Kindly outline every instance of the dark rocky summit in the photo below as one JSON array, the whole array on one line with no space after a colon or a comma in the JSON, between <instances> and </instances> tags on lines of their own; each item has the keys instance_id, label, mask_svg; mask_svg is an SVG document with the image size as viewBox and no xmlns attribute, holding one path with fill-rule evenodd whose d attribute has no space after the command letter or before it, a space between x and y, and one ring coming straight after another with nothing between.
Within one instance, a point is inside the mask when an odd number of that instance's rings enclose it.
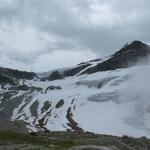
<instances>
[{"instance_id":1,"label":"dark rocky summit","mask_svg":"<svg viewBox=\"0 0 150 150\"><path fill-rule=\"evenodd\" d=\"M100 71L114 70L116 69L128 67L135 65L141 60L146 62L150 53L150 48L149 46L145 44L140 41L134 41L130 44L127 44L117 52L104 62L100 63L95 66L88 69L81 73L83 74L87 73L88 74L94 73Z\"/></svg>"}]
</instances>

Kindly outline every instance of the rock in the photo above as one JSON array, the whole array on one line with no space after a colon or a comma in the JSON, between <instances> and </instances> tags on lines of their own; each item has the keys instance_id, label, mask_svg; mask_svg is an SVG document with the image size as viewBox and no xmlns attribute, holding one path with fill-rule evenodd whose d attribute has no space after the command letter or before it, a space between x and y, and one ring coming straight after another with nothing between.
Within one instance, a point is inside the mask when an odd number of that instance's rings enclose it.
<instances>
[{"instance_id":1,"label":"rock","mask_svg":"<svg viewBox=\"0 0 150 150\"><path fill-rule=\"evenodd\" d=\"M31 115L35 117L39 116L38 115L38 111L37 113L38 110L38 107L39 103L37 99L30 107Z\"/></svg>"},{"instance_id":2,"label":"rock","mask_svg":"<svg viewBox=\"0 0 150 150\"><path fill-rule=\"evenodd\" d=\"M101 146L89 145L85 145L87 146L76 146L69 149L70 150L119 150L114 147L113 148Z\"/></svg>"},{"instance_id":3,"label":"rock","mask_svg":"<svg viewBox=\"0 0 150 150\"><path fill-rule=\"evenodd\" d=\"M44 104L41 110L42 114L43 113L48 110L51 106L51 102L47 101L45 102L44 103Z\"/></svg>"},{"instance_id":4,"label":"rock","mask_svg":"<svg viewBox=\"0 0 150 150\"><path fill-rule=\"evenodd\" d=\"M13 79L0 74L0 85L10 84L11 85L16 85L17 83L17 81Z\"/></svg>"},{"instance_id":5,"label":"rock","mask_svg":"<svg viewBox=\"0 0 150 150\"><path fill-rule=\"evenodd\" d=\"M13 143L9 143L7 144L0 144L0 150L40 150L40 146L39 146L32 144L13 144L15 143L11 144Z\"/></svg>"},{"instance_id":6,"label":"rock","mask_svg":"<svg viewBox=\"0 0 150 150\"><path fill-rule=\"evenodd\" d=\"M17 90L26 91L28 91L30 88L26 85L19 85L17 88Z\"/></svg>"},{"instance_id":7,"label":"rock","mask_svg":"<svg viewBox=\"0 0 150 150\"><path fill-rule=\"evenodd\" d=\"M66 124L70 127L71 127L72 130L78 133L82 133L85 131L80 127L79 127L77 122L73 119L73 114L70 106L67 110L67 112L66 117L69 123Z\"/></svg>"},{"instance_id":8,"label":"rock","mask_svg":"<svg viewBox=\"0 0 150 150\"><path fill-rule=\"evenodd\" d=\"M16 70L7 68L4 68L0 67L0 73L1 75L13 78L20 79L26 79L30 80L34 78L35 77L37 77L36 73L23 71Z\"/></svg>"},{"instance_id":9,"label":"rock","mask_svg":"<svg viewBox=\"0 0 150 150\"><path fill-rule=\"evenodd\" d=\"M48 78L49 81L58 80L58 79L62 79L63 77L58 71L54 71Z\"/></svg>"},{"instance_id":10,"label":"rock","mask_svg":"<svg viewBox=\"0 0 150 150\"><path fill-rule=\"evenodd\" d=\"M45 93L49 92L47 91L50 90L59 90L63 89L59 86L52 86L54 85L50 86L45 89Z\"/></svg>"},{"instance_id":11,"label":"rock","mask_svg":"<svg viewBox=\"0 0 150 150\"><path fill-rule=\"evenodd\" d=\"M63 106L64 104L64 100L62 99L60 100L59 100L55 107L56 108L58 109L59 108Z\"/></svg>"},{"instance_id":12,"label":"rock","mask_svg":"<svg viewBox=\"0 0 150 150\"><path fill-rule=\"evenodd\" d=\"M70 69L66 71L65 71L63 76L65 77L72 76L76 75L78 73L89 66L91 65L89 64L84 64L86 65L79 66L72 69Z\"/></svg>"},{"instance_id":13,"label":"rock","mask_svg":"<svg viewBox=\"0 0 150 150\"><path fill-rule=\"evenodd\" d=\"M108 59L103 62L96 65L96 66L89 68L80 74L89 74L94 73L100 71L114 70L116 69L128 67L135 65L140 61L148 62L148 57L150 54L150 47L147 45L139 41L135 41L128 45L127 44L121 49L113 55Z\"/></svg>"}]
</instances>

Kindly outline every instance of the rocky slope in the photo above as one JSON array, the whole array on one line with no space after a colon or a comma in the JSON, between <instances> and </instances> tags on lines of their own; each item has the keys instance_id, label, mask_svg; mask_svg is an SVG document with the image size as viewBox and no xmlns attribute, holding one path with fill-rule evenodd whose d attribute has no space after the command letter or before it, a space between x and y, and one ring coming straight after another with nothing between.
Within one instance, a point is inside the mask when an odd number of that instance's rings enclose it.
<instances>
[{"instance_id":1,"label":"rocky slope","mask_svg":"<svg viewBox=\"0 0 150 150\"><path fill-rule=\"evenodd\" d=\"M132 91L132 81L134 76L142 70L144 71L149 69L149 65L144 63L148 62L148 58L150 53L150 47L147 45L139 41L134 41L133 43L127 44L117 52L109 57L81 63L74 67L39 74L19 71L10 69L0 68L0 119L5 119L13 121L23 121L26 125L29 131L42 131L40 130L49 131L75 131L81 133L87 131L106 134L117 135L128 135L137 137L142 136L150 137L150 123L149 125L150 117L150 110L149 112L150 104L145 102L146 106L141 103L142 99L139 90ZM138 62L142 60L142 66Z\"/></svg>"}]
</instances>

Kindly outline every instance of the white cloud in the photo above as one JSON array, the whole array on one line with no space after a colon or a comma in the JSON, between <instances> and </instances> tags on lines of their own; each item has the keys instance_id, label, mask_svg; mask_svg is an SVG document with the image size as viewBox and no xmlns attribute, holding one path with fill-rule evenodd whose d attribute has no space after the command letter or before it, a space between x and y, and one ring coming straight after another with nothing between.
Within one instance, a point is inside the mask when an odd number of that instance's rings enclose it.
<instances>
[{"instance_id":1,"label":"white cloud","mask_svg":"<svg viewBox=\"0 0 150 150\"><path fill-rule=\"evenodd\" d=\"M98 56L108 55L119 49L126 42L134 40L141 40L144 42L150 42L149 36L150 32L149 30L150 20L149 16L150 14L149 8L150 0L145 0L141 1L129 0L124 1L122 0L81 0L62 0L64 1L56 0L48 0L44 1L40 0L0 0L0 52L8 59L14 59L11 61L15 62L16 66L22 63L25 65L36 63L42 55L54 55L54 51L71 51L75 53L80 50L85 56L87 48L89 49ZM67 65L64 58L64 61L59 64L62 66L62 64ZM78 62L83 61L80 58ZM4 63L0 61L1 64ZM54 64L58 62L53 62Z\"/></svg>"},{"instance_id":2,"label":"white cloud","mask_svg":"<svg viewBox=\"0 0 150 150\"><path fill-rule=\"evenodd\" d=\"M79 50L79 46L75 46L75 44L72 40L63 38L59 36L36 30L30 26L25 26L19 23L14 23L16 24L10 24L9 26L6 24L2 24L0 27L0 50L1 54L0 59L0 66L13 68L16 69L26 70L30 71L33 66L34 71L38 72L45 71L57 68L64 67L69 67L78 63L81 61L89 60L95 58L95 54L92 51L88 50ZM73 50L69 49L68 51L68 47L71 43L72 46L74 43L74 48Z\"/></svg>"},{"instance_id":3,"label":"white cloud","mask_svg":"<svg viewBox=\"0 0 150 150\"><path fill-rule=\"evenodd\" d=\"M2 50L5 51L6 49L10 49L12 51L19 53L28 53L37 51L43 47L43 42L41 36L40 38L41 34L39 32L35 32L34 29L33 29L29 27L19 27L15 25L9 26L11 25L7 26L3 25L0 29L0 44L1 42L0 48L2 52Z\"/></svg>"},{"instance_id":4,"label":"white cloud","mask_svg":"<svg viewBox=\"0 0 150 150\"><path fill-rule=\"evenodd\" d=\"M13 0L0 0L0 8L7 7L7 6L12 4L13 2Z\"/></svg>"},{"instance_id":5,"label":"white cloud","mask_svg":"<svg viewBox=\"0 0 150 150\"><path fill-rule=\"evenodd\" d=\"M39 72L56 69L56 68L71 67L74 65L79 63L80 62L86 61L92 59L94 59L96 57L94 53L93 52L89 50L81 51L68 51L62 50L60 51L53 51L53 52L49 54L41 55L38 59L33 65L33 67L34 71Z\"/></svg>"}]
</instances>

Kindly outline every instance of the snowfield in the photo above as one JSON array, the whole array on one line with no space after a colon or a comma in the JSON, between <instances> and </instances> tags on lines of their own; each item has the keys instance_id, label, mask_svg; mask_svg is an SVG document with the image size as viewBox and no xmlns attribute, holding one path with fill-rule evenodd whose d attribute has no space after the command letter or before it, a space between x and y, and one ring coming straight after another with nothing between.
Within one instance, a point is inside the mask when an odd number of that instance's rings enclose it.
<instances>
[{"instance_id":1,"label":"snowfield","mask_svg":"<svg viewBox=\"0 0 150 150\"><path fill-rule=\"evenodd\" d=\"M51 81L40 81L39 79L20 81L20 84L24 83L26 85L30 87L35 87L40 88L43 90L36 91L24 92L20 92L15 95L17 97L24 95L23 101L19 104L19 107L15 108L11 117L12 120L22 120L26 122L28 127L29 131L48 130L55 131L74 130L78 131L82 130L101 134L107 134L116 135L120 136L125 135L136 137L146 136L150 138L150 90L148 82L149 69L149 65L145 65L143 66L138 66L124 69L120 69L111 71L97 72L93 74L67 77L63 79L59 80ZM144 72L147 71L147 75L143 77L142 71ZM57 86L61 87L61 89L56 89ZM145 88L145 82L147 83Z\"/></svg>"}]
</instances>

